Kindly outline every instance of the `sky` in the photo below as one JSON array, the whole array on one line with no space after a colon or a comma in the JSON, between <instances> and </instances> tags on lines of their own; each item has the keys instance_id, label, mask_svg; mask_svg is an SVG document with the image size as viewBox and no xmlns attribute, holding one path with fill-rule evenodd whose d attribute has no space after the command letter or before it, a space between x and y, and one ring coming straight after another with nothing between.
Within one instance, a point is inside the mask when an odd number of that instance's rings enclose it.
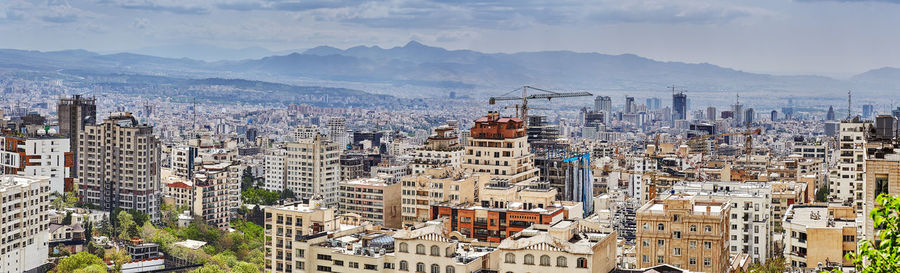
<instances>
[{"instance_id":1,"label":"sky","mask_svg":"<svg viewBox=\"0 0 900 273\"><path fill-rule=\"evenodd\" d=\"M0 48L40 50L84 49L97 52L120 52L152 47L206 45L228 48L260 47L279 52L304 49L322 45L344 48L361 45L388 47L401 46L412 40L433 46L501 53L550 50L565 50L611 54L629 53L658 60L714 64L744 71L785 75L804 74L845 77L886 66L900 67L900 0L721 0L690 0L676 1L654 0L557 0L553 1L511 0L464 1L450 0L387 0L381 1L271 0L0 0Z\"/></svg>"}]
</instances>

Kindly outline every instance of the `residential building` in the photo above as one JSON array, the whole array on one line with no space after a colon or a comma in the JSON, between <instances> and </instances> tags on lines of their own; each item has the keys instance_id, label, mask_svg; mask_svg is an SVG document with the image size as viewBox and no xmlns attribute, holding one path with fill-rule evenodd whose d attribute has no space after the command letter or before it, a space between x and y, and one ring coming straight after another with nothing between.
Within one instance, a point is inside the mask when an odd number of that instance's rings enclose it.
<instances>
[{"instance_id":1,"label":"residential building","mask_svg":"<svg viewBox=\"0 0 900 273\"><path fill-rule=\"evenodd\" d=\"M673 94L673 102L672 119L673 121L678 120L687 120L687 96L682 92L677 93Z\"/></svg>"},{"instance_id":2,"label":"residential building","mask_svg":"<svg viewBox=\"0 0 900 273\"><path fill-rule=\"evenodd\" d=\"M884 148L875 149L871 149L872 153L868 157L865 163L866 167L863 206L863 211L869 212L881 206L875 201L880 194L888 194L894 196L900 195L900 153L900 149L896 149L892 144L886 144ZM863 234L867 240L875 241L877 239L876 232L872 219L868 217L863 217ZM868 213L864 214L868 216Z\"/></svg>"},{"instance_id":3,"label":"residential building","mask_svg":"<svg viewBox=\"0 0 900 273\"><path fill-rule=\"evenodd\" d=\"M59 134L68 138L73 153L75 158L79 158L79 152L77 148L81 140L81 135L86 125L92 125L96 124L96 98L81 97L81 95L75 95L70 98L62 97L57 105ZM73 177L77 177L78 164L79 162L75 160L72 167Z\"/></svg>"},{"instance_id":4,"label":"residential building","mask_svg":"<svg viewBox=\"0 0 900 273\"><path fill-rule=\"evenodd\" d=\"M40 132L31 132L27 135L14 135L10 134L4 137L0 137L0 174L4 174L28 176L41 176L50 178L50 186L52 191L60 194L73 191L74 164L75 158L70 145L70 139L54 133L54 129L46 130L39 128Z\"/></svg>"},{"instance_id":5,"label":"residential building","mask_svg":"<svg viewBox=\"0 0 900 273\"><path fill-rule=\"evenodd\" d=\"M860 224L856 222L856 212L852 207L833 204L795 204L790 206L783 219L784 236L783 241L784 248L783 253L786 261L792 268L801 269L809 269L824 266L851 266L852 262L844 258L847 253L857 251L857 230Z\"/></svg>"},{"instance_id":6,"label":"residential building","mask_svg":"<svg viewBox=\"0 0 900 273\"><path fill-rule=\"evenodd\" d=\"M807 183L790 181L788 182L769 182L772 188L772 217L774 224L773 232L780 233L781 229L781 220L791 205L799 203L807 203L813 200L807 196L809 191Z\"/></svg>"},{"instance_id":7,"label":"residential building","mask_svg":"<svg viewBox=\"0 0 900 273\"><path fill-rule=\"evenodd\" d=\"M459 204L476 202L479 185L485 185L489 180L491 176L481 173L474 173L462 169L449 167L426 169L424 173L406 176L401 179L401 212L403 225L408 226L421 222L432 220L431 205L447 202Z\"/></svg>"},{"instance_id":8,"label":"residential building","mask_svg":"<svg viewBox=\"0 0 900 273\"><path fill-rule=\"evenodd\" d=\"M829 175L829 196L833 201L850 204L856 208L862 208L866 169L865 169L867 133L872 122L866 121L862 121L857 118L840 122L840 130L838 138L839 144L838 148L839 156L838 166Z\"/></svg>"},{"instance_id":9,"label":"residential building","mask_svg":"<svg viewBox=\"0 0 900 273\"><path fill-rule=\"evenodd\" d=\"M412 152L413 160L410 165L414 174L424 173L425 169L444 166L457 167L461 167L461 162L464 149L460 143L458 129L447 125L443 125L434 129L434 133L428 137L423 147L415 150Z\"/></svg>"},{"instance_id":10,"label":"residential building","mask_svg":"<svg viewBox=\"0 0 900 273\"><path fill-rule=\"evenodd\" d=\"M463 157L462 167L471 171L490 174L494 177L506 178L510 183L533 183L538 180L537 169L534 165L534 156L530 150L524 121L514 117L505 117L501 118L498 112L489 112L487 116L482 117L476 120L474 126L470 131L470 135Z\"/></svg>"},{"instance_id":11,"label":"residential building","mask_svg":"<svg viewBox=\"0 0 900 273\"><path fill-rule=\"evenodd\" d=\"M0 177L0 197L2 208L0 212L0 239L0 272L4 273L35 272L43 272L41 268L47 261L49 251L48 242L50 238L50 221L48 216L50 204L50 180L46 178L7 175Z\"/></svg>"},{"instance_id":12,"label":"residential building","mask_svg":"<svg viewBox=\"0 0 900 273\"><path fill-rule=\"evenodd\" d=\"M439 221L430 221L413 227L396 231L393 236L396 247L395 254L396 268L395 272L439 272L450 273L479 272L483 269L489 269L496 265L496 252L494 247L480 246L468 243L461 238L456 238L441 227L447 223Z\"/></svg>"},{"instance_id":13,"label":"residential building","mask_svg":"<svg viewBox=\"0 0 900 273\"><path fill-rule=\"evenodd\" d=\"M375 225L381 225L390 228L400 228L402 223L401 212L401 184L388 182L388 177L382 176L371 178L365 178L343 181L339 183L339 210L341 214L351 213L359 215L364 221L368 221Z\"/></svg>"},{"instance_id":14,"label":"residential building","mask_svg":"<svg viewBox=\"0 0 900 273\"><path fill-rule=\"evenodd\" d=\"M283 147L276 147L267 152L265 165L266 173L265 188L274 191L289 190L296 194L299 198L310 199L317 195L324 198L323 204L327 206L337 206L338 184L341 174L339 158L342 148L336 143L325 140L321 134L311 139L300 139L295 142L286 142Z\"/></svg>"},{"instance_id":15,"label":"residential building","mask_svg":"<svg viewBox=\"0 0 900 273\"><path fill-rule=\"evenodd\" d=\"M287 141L296 141L302 139L311 139L315 137L320 132L318 125L300 125L292 131L291 138Z\"/></svg>"},{"instance_id":16,"label":"residential building","mask_svg":"<svg viewBox=\"0 0 900 273\"><path fill-rule=\"evenodd\" d=\"M220 163L212 165L204 165L194 174L193 181L193 195L192 210L194 216L213 226L223 229L228 228L231 221L239 208L240 202L236 208L232 202L236 199L240 197L240 179L235 180L231 175L233 170L229 169L231 163Z\"/></svg>"},{"instance_id":17,"label":"residential building","mask_svg":"<svg viewBox=\"0 0 900 273\"><path fill-rule=\"evenodd\" d=\"M663 199L654 199L643 205L636 213L637 228L636 237L637 249L635 255L637 268L644 268L664 264L670 264L680 268L698 272L719 273L727 272L729 268L730 231L729 226L729 216L731 212L731 204L726 202L694 200L693 196L687 195L671 195Z\"/></svg>"},{"instance_id":18,"label":"residential building","mask_svg":"<svg viewBox=\"0 0 900 273\"><path fill-rule=\"evenodd\" d=\"M327 207L320 203L321 198L312 199L308 204L295 204L275 206L265 208L265 266L267 272L292 272L292 268L296 266L301 270L305 268L300 261L294 262L295 257L305 257L304 252L295 253L295 242L306 240L313 237L324 235L328 232L337 230L339 226L336 216L336 209Z\"/></svg>"},{"instance_id":19,"label":"residential building","mask_svg":"<svg viewBox=\"0 0 900 273\"><path fill-rule=\"evenodd\" d=\"M136 118L129 113L114 113L101 124L86 126L80 138L78 163L79 198L82 202L99 206L106 211L118 207L126 210L133 209L147 214L153 222L158 222L162 188L160 184L160 143L153 134L153 127L139 124Z\"/></svg>"},{"instance_id":20,"label":"residential building","mask_svg":"<svg viewBox=\"0 0 900 273\"><path fill-rule=\"evenodd\" d=\"M326 123L326 127L328 132L329 140L334 143L337 143L340 148L342 149L347 146L348 142L347 130L346 123L346 119L342 117L330 117Z\"/></svg>"},{"instance_id":21,"label":"residential building","mask_svg":"<svg viewBox=\"0 0 900 273\"><path fill-rule=\"evenodd\" d=\"M497 257L501 259L496 272L551 272L555 271L564 272L603 273L610 272L616 268L617 252L617 236L615 232L609 233L599 231L595 223L582 220L564 220L551 225L536 225L510 236L502 241L497 248Z\"/></svg>"}]
</instances>

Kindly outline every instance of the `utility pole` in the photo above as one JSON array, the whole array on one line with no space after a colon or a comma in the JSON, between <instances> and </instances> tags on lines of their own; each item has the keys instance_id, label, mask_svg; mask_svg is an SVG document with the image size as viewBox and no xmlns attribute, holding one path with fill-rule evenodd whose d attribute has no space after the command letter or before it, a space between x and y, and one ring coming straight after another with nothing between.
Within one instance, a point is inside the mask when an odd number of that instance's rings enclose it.
<instances>
[{"instance_id":1,"label":"utility pole","mask_svg":"<svg viewBox=\"0 0 900 273\"><path fill-rule=\"evenodd\" d=\"M848 114L847 118L849 119L853 118L851 116L852 96L852 93L851 95L852 90L848 90Z\"/></svg>"}]
</instances>

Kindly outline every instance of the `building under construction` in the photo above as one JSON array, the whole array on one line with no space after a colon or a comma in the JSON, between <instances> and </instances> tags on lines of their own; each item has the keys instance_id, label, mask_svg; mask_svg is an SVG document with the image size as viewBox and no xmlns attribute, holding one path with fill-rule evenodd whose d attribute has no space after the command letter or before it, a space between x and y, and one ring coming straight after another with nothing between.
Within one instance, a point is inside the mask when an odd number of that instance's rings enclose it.
<instances>
[{"instance_id":1,"label":"building under construction","mask_svg":"<svg viewBox=\"0 0 900 273\"><path fill-rule=\"evenodd\" d=\"M589 152L575 150L565 140L560 138L558 127L547 123L545 116L529 116L528 139L532 152L535 156L535 164L539 169L540 186L557 189L557 200L566 201L583 202L584 217L593 213L593 183Z\"/></svg>"}]
</instances>

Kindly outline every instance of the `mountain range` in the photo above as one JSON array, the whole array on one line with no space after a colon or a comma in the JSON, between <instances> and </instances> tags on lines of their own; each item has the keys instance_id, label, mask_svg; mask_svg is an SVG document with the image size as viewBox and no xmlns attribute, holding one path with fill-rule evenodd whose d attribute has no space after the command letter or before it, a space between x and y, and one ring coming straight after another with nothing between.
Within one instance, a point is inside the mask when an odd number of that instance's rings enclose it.
<instances>
[{"instance_id":1,"label":"mountain range","mask_svg":"<svg viewBox=\"0 0 900 273\"><path fill-rule=\"evenodd\" d=\"M662 62L630 54L614 55L565 51L552 51L509 53L484 53L468 50L451 50L425 45L414 41L402 46L388 48L360 46L344 49L322 46L288 54L236 60L208 61L186 58L172 58L130 53L101 54L80 50L46 52L0 49L0 71L28 70L39 71L87 71L95 73L150 75L190 79L223 78L282 83L292 85L311 85L361 89L367 92L406 97L423 97L441 95L449 91L475 96L489 96L504 92L525 84L564 90L598 90L602 92L659 92L674 84L696 92L713 94L723 91L736 91L762 97L787 92L809 96L842 97L850 89L862 94L880 94L900 91L900 69L887 67L873 70L843 80L816 75L782 76L746 72L704 63ZM247 57L272 53L264 49L246 49ZM217 59L212 56L201 56L200 59ZM143 53L153 54L153 49Z\"/></svg>"}]
</instances>

